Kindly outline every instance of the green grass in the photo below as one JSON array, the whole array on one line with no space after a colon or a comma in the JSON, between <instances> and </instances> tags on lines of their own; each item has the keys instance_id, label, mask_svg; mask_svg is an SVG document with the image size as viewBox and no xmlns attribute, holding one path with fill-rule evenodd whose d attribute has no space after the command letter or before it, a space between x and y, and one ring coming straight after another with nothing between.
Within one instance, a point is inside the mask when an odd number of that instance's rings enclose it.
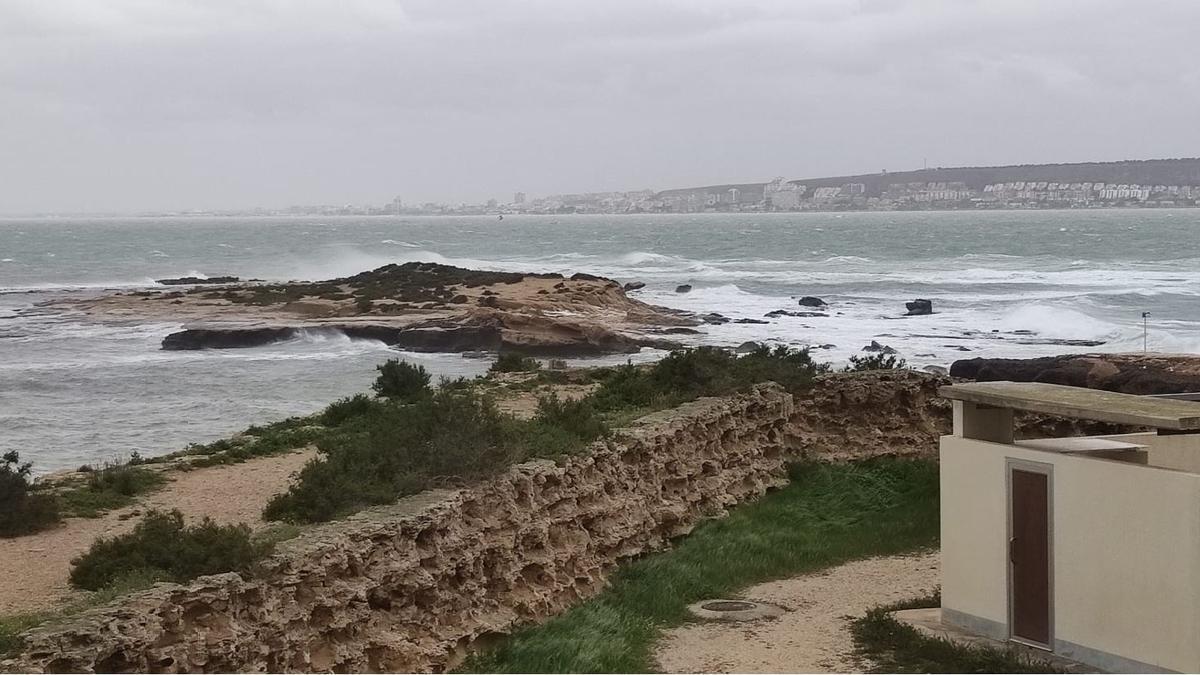
<instances>
[{"instance_id":1,"label":"green grass","mask_svg":"<svg viewBox=\"0 0 1200 675\"><path fill-rule=\"evenodd\" d=\"M850 465L802 464L791 469L791 484L753 503L736 508L728 518L703 524L671 550L624 565L614 577L611 586L599 596L541 625L521 629L495 646L474 655L462 668L468 672L645 672L654 668L650 651L662 629L687 621L686 605L699 600L724 596L753 583L821 569L864 556L893 554L935 546L938 534L938 483L936 463L923 460L878 459Z\"/></svg>"},{"instance_id":2,"label":"green grass","mask_svg":"<svg viewBox=\"0 0 1200 675\"><path fill-rule=\"evenodd\" d=\"M1014 649L992 649L984 647L958 645L944 639L927 636L911 626L902 623L891 617L891 612L906 609L940 607L940 596L936 595L893 604L872 609L863 617L852 621L851 630L855 640L858 654L874 664L872 672L891 673L1048 673L1065 672L1045 662L1028 658Z\"/></svg>"}]
</instances>

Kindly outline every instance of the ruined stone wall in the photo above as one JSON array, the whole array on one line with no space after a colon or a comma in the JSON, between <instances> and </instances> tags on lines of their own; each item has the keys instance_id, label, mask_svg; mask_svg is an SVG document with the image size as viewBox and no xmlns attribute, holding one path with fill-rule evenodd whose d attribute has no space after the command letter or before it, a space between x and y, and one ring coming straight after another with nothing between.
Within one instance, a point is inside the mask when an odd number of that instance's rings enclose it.
<instances>
[{"instance_id":1,"label":"ruined stone wall","mask_svg":"<svg viewBox=\"0 0 1200 675\"><path fill-rule=\"evenodd\" d=\"M598 592L620 560L662 547L706 519L724 515L727 508L785 483L784 428L793 413L792 396L770 383L741 396L701 400L648 417L590 453L561 462L531 461L472 488L429 492L317 528L284 545L252 574L216 574L185 585L162 584L106 607L27 633L24 654L0 665L0 670L143 672L288 671L438 671L452 665L468 645L480 637L508 631L516 624L545 619Z\"/></svg>"},{"instance_id":2,"label":"ruined stone wall","mask_svg":"<svg viewBox=\"0 0 1200 675\"><path fill-rule=\"evenodd\" d=\"M937 396L938 387L952 383L949 378L907 370L888 370L859 373L837 373L820 377L810 392L797 398L792 416L785 428L785 441L789 455L795 458L820 459L824 461L845 461L885 455L936 457L939 437L950 432L951 410L949 402Z\"/></svg>"}]
</instances>

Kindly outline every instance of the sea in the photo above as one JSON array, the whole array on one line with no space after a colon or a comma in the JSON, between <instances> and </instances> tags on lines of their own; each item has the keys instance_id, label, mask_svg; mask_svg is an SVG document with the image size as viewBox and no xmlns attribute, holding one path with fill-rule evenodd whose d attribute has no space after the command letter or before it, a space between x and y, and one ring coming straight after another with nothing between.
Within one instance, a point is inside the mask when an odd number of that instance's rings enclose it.
<instances>
[{"instance_id":1,"label":"sea","mask_svg":"<svg viewBox=\"0 0 1200 675\"><path fill-rule=\"evenodd\" d=\"M147 457L218 439L248 426L317 411L335 399L368 389L377 365L396 356L419 363L439 376L472 376L485 372L489 361L453 355L397 352L380 343L320 335L258 348L202 351L161 351L160 341L180 324L153 322L98 323L44 303L59 298L153 287L160 277L228 275L267 280L323 279L344 276L390 263L428 261L481 269L594 274L647 284L632 295L649 303L737 319L761 319L772 310L802 311L797 298L814 295L828 303L825 317L780 317L763 324L706 325L690 342L734 347L747 341L812 347L817 358L841 366L873 341L894 347L912 368L945 368L959 358L1022 357L1089 351L1200 352L1200 210L1107 210L862 213L419 217L164 217L0 219L0 452L15 450L40 473L139 454ZM907 317L905 303L918 297L933 300L934 315ZM658 359L662 352L650 351L577 363L614 363Z\"/></svg>"}]
</instances>

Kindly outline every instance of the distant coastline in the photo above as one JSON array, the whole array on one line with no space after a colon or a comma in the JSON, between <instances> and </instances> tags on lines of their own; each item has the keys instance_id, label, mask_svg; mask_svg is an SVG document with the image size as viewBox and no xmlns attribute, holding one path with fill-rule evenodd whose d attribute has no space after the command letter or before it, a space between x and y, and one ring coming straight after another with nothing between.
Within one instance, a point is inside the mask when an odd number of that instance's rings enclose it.
<instances>
[{"instance_id":1,"label":"distant coastline","mask_svg":"<svg viewBox=\"0 0 1200 675\"><path fill-rule=\"evenodd\" d=\"M1200 157L1061 164L1036 164L983 167L928 168L917 170L788 180L781 176L765 182L732 183L671 189L593 192L530 197L517 191L508 202L492 199L479 203L409 203L398 197L387 203L374 205L342 204L294 205L281 208L208 209L119 213L60 213L0 214L0 218L101 217L208 217L387 216L486 215L498 217L511 215L751 213L1036 210L1142 208L1192 208L1200 206Z\"/></svg>"}]
</instances>

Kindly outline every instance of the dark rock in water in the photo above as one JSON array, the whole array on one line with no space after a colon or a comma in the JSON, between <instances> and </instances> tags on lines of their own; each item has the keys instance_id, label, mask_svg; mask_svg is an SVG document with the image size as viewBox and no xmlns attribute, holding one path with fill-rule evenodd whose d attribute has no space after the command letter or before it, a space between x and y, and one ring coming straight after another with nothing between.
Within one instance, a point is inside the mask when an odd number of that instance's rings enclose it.
<instances>
[{"instance_id":1,"label":"dark rock in water","mask_svg":"<svg viewBox=\"0 0 1200 675\"><path fill-rule=\"evenodd\" d=\"M907 315L913 316L918 315L928 315L933 313L932 301L927 299L915 299L914 301L906 303Z\"/></svg>"},{"instance_id":2,"label":"dark rock in water","mask_svg":"<svg viewBox=\"0 0 1200 675\"><path fill-rule=\"evenodd\" d=\"M316 328L288 326L220 327L190 328L166 336L162 343L163 350L188 350L256 347L313 334L338 333L354 339L376 340L408 351L454 353L483 351L494 353L504 349L536 356L561 357L582 357L616 353L634 353L644 346L665 349L678 349L679 343L657 338L631 337L617 333L598 335L582 332L570 339L556 339L536 341L506 335L502 322L495 320L481 320L466 324L443 319L435 319L420 324L402 326L360 323L332 324Z\"/></svg>"},{"instance_id":3,"label":"dark rock in water","mask_svg":"<svg viewBox=\"0 0 1200 675\"><path fill-rule=\"evenodd\" d=\"M819 317L826 317L829 315L821 312L801 311L790 311L780 309L782 310L774 310L765 314L764 316L770 318L777 318L783 316L808 318Z\"/></svg>"},{"instance_id":4,"label":"dark rock in water","mask_svg":"<svg viewBox=\"0 0 1200 675\"><path fill-rule=\"evenodd\" d=\"M241 281L240 277L232 276L217 276L204 278L189 276L190 277L169 278L156 280L156 283L163 285L200 285L236 283Z\"/></svg>"},{"instance_id":5,"label":"dark rock in water","mask_svg":"<svg viewBox=\"0 0 1200 675\"><path fill-rule=\"evenodd\" d=\"M650 332L661 334L677 334L696 335L701 334L701 331L692 328L684 327L668 327L660 329L655 329Z\"/></svg>"},{"instance_id":6,"label":"dark rock in water","mask_svg":"<svg viewBox=\"0 0 1200 675\"><path fill-rule=\"evenodd\" d=\"M950 369L950 376L985 381L1043 382L1141 395L1200 392L1200 357L1177 355L1139 354L1077 354L1024 359L980 358L960 360L953 363Z\"/></svg>"},{"instance_id":7,"label":"dark rock in water","mask_svg":"<svg viewBox=\"0 0 1200 675\"><path fill-rule=\"evenodd\" d=\"M706 323L714 325L719 325L728 323L732 320L718 313L708 313L710 314L700 315L700 320Z\"/></svg>"},{"instance_id":8,"label":"dark rock in water","mask_svg":"<svg viewBox=\"0 0 1200 675\"><path fill-rule=\"evenodd\" d=\"M635 281L624 284L623 289L628 292L629 291L637 290L645 287L646 283L639 281Z\"/></svg>"},{"instance_id":9,"label":"dark rock in water","mask_svg":"<svg viewBox=\"0 0 1200 675\"><path fill-rule=\"evenodd\" d=\"M922 353L920 354L916 354L917 357L922 358L935 358L937 354L929 353Z\"/></svg>"},{"instance_id":10,"label":"dark rock in water","mask_svg":"<svg viewBox=\"0 0 1200 675\"><path fill-rule=\"evenodd\" d=\"M735 350L736 352L742 354L753 352L761 348L763 346L759 343L754 341L747 341L739 345Z\"/></svg>"},{"instance_id":11,"label":"dark rock in water","mask_svg":"<svg viewBox=\"0 0 1200 675\"><path fill-rule=\"evenodd\" d=\"M575 281L593 281L604 282L610 285L617 285L617 282L607 278L580 272L572 275L568 280Z\"/></svg>"},{"instance_id":12,"label":"dark rock in water","mask_svg":"<svg viewBox=\"0 0 1200 675\"><path fill-rule=\"evenodd\" d=\"M835 344L822 344L820 345L816 345L815 348L825 350L837 348Z\"/></svg>"},{"instance_id":13,"label":"dark rock in water","mask_svg":"<svg viewBox=\"0 0 1200 675\"><path fill-rule=\"evenodd\" d=\"M862 348L862 350L860 351L887 354L894 354L898 352L895 349L889 346L881 344L877 341L873 340L870 344Z\"/></svg>"},{"instance_id":14,"label":"dark rock in water","mask_svg":"<svg viewBox=\"0 0 1200 675\"><path fill-rule=\"evenodd\" d=\"M693 289L692 285L688 284L678 285L674 292L681 293L688 293Z\"/></svg>"},{"instance_id":15,"label":"dark rock in water","mask_svg":"<svg viewBox=\"0 0 1200 675\"><path fill-rule=\"evenodd\" d=\"M738 324L768 324L771 322L759 319L741 318L734 321L733 323Z\"/></svg>"},{"instance_id":16,"label":"dark rock in water","mask_svg":"<svg viewBox=\"0 0 1200 675\"><path fill-rule=\"evenodd\" d=\"M960 345L941 345L944 347L962 352L967 352L972 351L970 348Z\"/></svg>"},{"instance_id":17,"label":"dark rock in water","mask_svg":"<svg viewBox=\"0 0 1200 675\"><path fill-rule=\"evenodd\" d=\"M161 346L163 350L188 350L237 348L261 346L297 337L300 333L298 328L291 327L258 327L245 329L231 328L209 329L199 328L187 329L167 335L163 340Z\"/></svg>"},{"instance_id":18,"label":"dark rock in water","mask_svg":"<svg viewBox=\"0 0 1200 675\"><path fill-rule=\"evenodd\" d=\"M818 297L810 296L804 296L799 299L798 304L802 306L813 307L823 307L827 305L827 303Z\"/></svg>"}]
</instances>

